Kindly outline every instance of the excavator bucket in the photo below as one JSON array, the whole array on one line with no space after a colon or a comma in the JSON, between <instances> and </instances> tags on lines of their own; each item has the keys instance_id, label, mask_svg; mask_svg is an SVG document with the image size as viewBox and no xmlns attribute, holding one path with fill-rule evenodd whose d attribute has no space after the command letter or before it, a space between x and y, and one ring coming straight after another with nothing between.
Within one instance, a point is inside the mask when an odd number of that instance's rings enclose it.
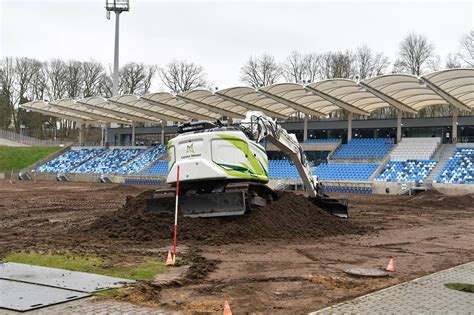
<instances>
[{"instance_id":1,"label":"excavator bucket","mask_svg":"<svg viewBox=\"0 0 474 315\"><path fill-rule=\"evenodd\" d=\"M335 199L325 195L324 196L315 198L309 198L313 203L327 212L332 215L342 218L348 218L348 201L345 199Z\"/></svg>"}]
</instances>

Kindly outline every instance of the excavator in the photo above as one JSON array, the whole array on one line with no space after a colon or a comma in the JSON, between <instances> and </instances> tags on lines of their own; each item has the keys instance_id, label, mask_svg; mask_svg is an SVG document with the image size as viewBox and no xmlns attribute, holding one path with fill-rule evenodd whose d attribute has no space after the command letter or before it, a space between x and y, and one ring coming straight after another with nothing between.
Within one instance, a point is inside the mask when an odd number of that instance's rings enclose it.
<instances>
[{"instance_id":1,"label":"excavator","mask_svg":"<svg viewBox=\"0 0 474 315\"><path fill-rule=\"evenodd\" d=\"M287 132L276 121L260 112L250 110L237 126L225 126L219 121L215 122L201 121L184 123L178 127L178 135L168 142L168 171L167 182L169 188L156 190L152 198L147 201L147 209L151 212L164 212L170 200L175 200L175 187L179 181L179 210L187 217L215 217L238 216L270 204L277 198L277 193L268 186L268 157L264 146L260 144L265 141L270 142L290 158L297 170L311 202L333 215L343 218L348 218L347 200L339 200L331 198L324 193L324 187L317 177L313 176L304 152L295 135Z\"/></svg>"}]
</instances>

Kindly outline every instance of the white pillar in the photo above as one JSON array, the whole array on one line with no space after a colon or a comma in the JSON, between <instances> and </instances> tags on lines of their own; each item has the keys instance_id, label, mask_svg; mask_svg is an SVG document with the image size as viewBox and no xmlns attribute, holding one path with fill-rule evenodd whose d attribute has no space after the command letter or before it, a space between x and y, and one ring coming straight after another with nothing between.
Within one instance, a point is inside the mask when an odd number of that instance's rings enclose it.
<instances>
[{"instance_id":1,"label":"white pillar","mask_svg":"<svg viewBox=\"0 0 474 315\"><path fill-rule=\"evenodd\" d=\"M107 145L108 131L108 127L109 129L111 125L110 123L106 123L105 125L104 136L104 140L103 145Z\"/></svg>"},{"instance_id":2,"label":"white pillar","mask_svg":"<svg viewBox=\"0 0 474 315\"><path fill-rule=\"evenodd\" d=\"M85 124L83 123L80 124L79 135L79 144L82 145L83 145L84 141Z\"/></svg>"},{"instance_id":3,"label":"white pillar","mask_svg":"<svg viewBox=\"0 0 474 315\"><path fill-rule=\"evenodd\" d=\"M230 126L232 125L233 121L232 117L228 117L227 120L227 125Z\"/></svg>"},{"instance_id":4,"label":"white pillar","mask_svg":"<svg viewBox=\"0 0 474 315\"><path fill-rule=\"evenodd\" d=\"M105 131L104 132L105 126L106 125L101 125L101 140L100 145L103 146L105 145L104 137Z\"/></svg>"},{"instance_id":5,"label":"white pillar","mask_svg":"<svg viewBox=\"0 0 474 315\"><path fill-rule=\"evenodd\" d=\"M135 123L136 122L132 121L132 136L131 138L132 146L135 146Z\"/></svg>"},{"instance_id":6,"label":"white pillar","mask_svg":"<svg viewBox=\"0 0 474 315\"><path fill-rule=\"evenodd\" d=\"M165 140L165 131L166 121L164 120L162 120L161 127L161 144L165 145L164 144Z\"/></svg>"},{"instance_id":7,"label":"white pillar","mask_svg":"<svg viewBox=\"0 0 474 315\"><path fill-rule=\"evenodd\" d=\"M348 128L347 137L347 141L349 142L352 138L352 124L353 114L354 113L350 112L348 114L348 125L347 130Z\"/></svg>"},{"instance_id":8,"label":"white pillar","mask_svg":"<svg viewBox=\"0 0 474 315\"><path fill-rule=\"evenodd\" d=\"M118 95L119 73L119 21L120 11L115 11L115 36L114 57L114 63L113 84L112 93L114 97L115 96Z\"/></svg>"},{"instance_id":9,"label":"white pillar","mask_svg":"<svg viewBox=\"0 0 474 315\"><path fill-rule=\"evenodd\" d=\"M308 137L308 115L306 114L304 114L304 122L303 137L303 141L306 141Z\"/></svg>"},{"instance_id":10,"label":"white pillar","mask_svg":"<svg viewBox=\"0 0 474 315\"><path fill-rule=\"evenodd\" d=\"M452 121L452 143L455 144L457 143L457 133L459 109L458 108L454 108L453 110Z\"/></svg>"},{"instance_id":11,"label":"white pillar","mask_svg":"<svg viewBox=\"0 0 474 315\"><path fill-rule=\"evenodd\" d=\"M397 111L397 142L401 141L402 137L402 112L399 108Z\"/></svg>"}]
</instances>

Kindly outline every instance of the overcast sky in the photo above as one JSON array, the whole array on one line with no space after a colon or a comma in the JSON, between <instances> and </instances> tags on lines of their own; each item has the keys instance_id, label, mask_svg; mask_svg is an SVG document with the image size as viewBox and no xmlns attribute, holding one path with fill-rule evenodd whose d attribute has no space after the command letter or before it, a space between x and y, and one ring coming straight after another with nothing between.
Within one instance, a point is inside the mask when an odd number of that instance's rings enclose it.
<instances>
[{"instance_id":1,"label":"overcast sky","mask_svg":"<svg viewBox=\"0 0 474 315\"><path fill-rule=\"evenodd\" d=\"M220 89L240 84L239 77L240 66L251 56L258 56L267 51L281 61L293 50L304 52L321 52L350 49L366 44L374 50L383 52L393 60L401 40L407 33L412 31L424 34L436 45L436 51L442 58L458 49L460 37L473 29L474 1L447 1L443 2L421 1L376 2L358 1L332 2L260 1L162 1L130 0L131 11L121 15L120 64L135 61L150 64L164 65L173 59L185 59L203 65L210 80ZM24 1L0 0L0 56L23 56L46 60L54 58L86 60L94 59L109 65L113 63L114 18L107 20L105 14L105 1L99 0Z\"/></svg>"}]
</instances>

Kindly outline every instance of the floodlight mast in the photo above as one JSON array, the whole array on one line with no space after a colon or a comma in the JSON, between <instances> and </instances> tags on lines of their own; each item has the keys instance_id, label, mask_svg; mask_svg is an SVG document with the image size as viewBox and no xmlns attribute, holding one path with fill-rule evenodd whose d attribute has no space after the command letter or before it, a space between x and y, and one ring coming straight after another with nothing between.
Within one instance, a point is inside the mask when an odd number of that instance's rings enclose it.
<instances>
[{"instance_id":1,"label":"floodlight mast","mask_svg":"<svg viewBox=\"0 0 474 315\"><path fill-rule=\"evenodd\" d=\"M115 39L114 52L113 83L112 92L113 96L118 95L119 71L119 19L120 13L129 11L129 0L106 0L106 4L107 18L110 19L110 13L111 11L115 12Z\"/></svg>"}]
</instances>

